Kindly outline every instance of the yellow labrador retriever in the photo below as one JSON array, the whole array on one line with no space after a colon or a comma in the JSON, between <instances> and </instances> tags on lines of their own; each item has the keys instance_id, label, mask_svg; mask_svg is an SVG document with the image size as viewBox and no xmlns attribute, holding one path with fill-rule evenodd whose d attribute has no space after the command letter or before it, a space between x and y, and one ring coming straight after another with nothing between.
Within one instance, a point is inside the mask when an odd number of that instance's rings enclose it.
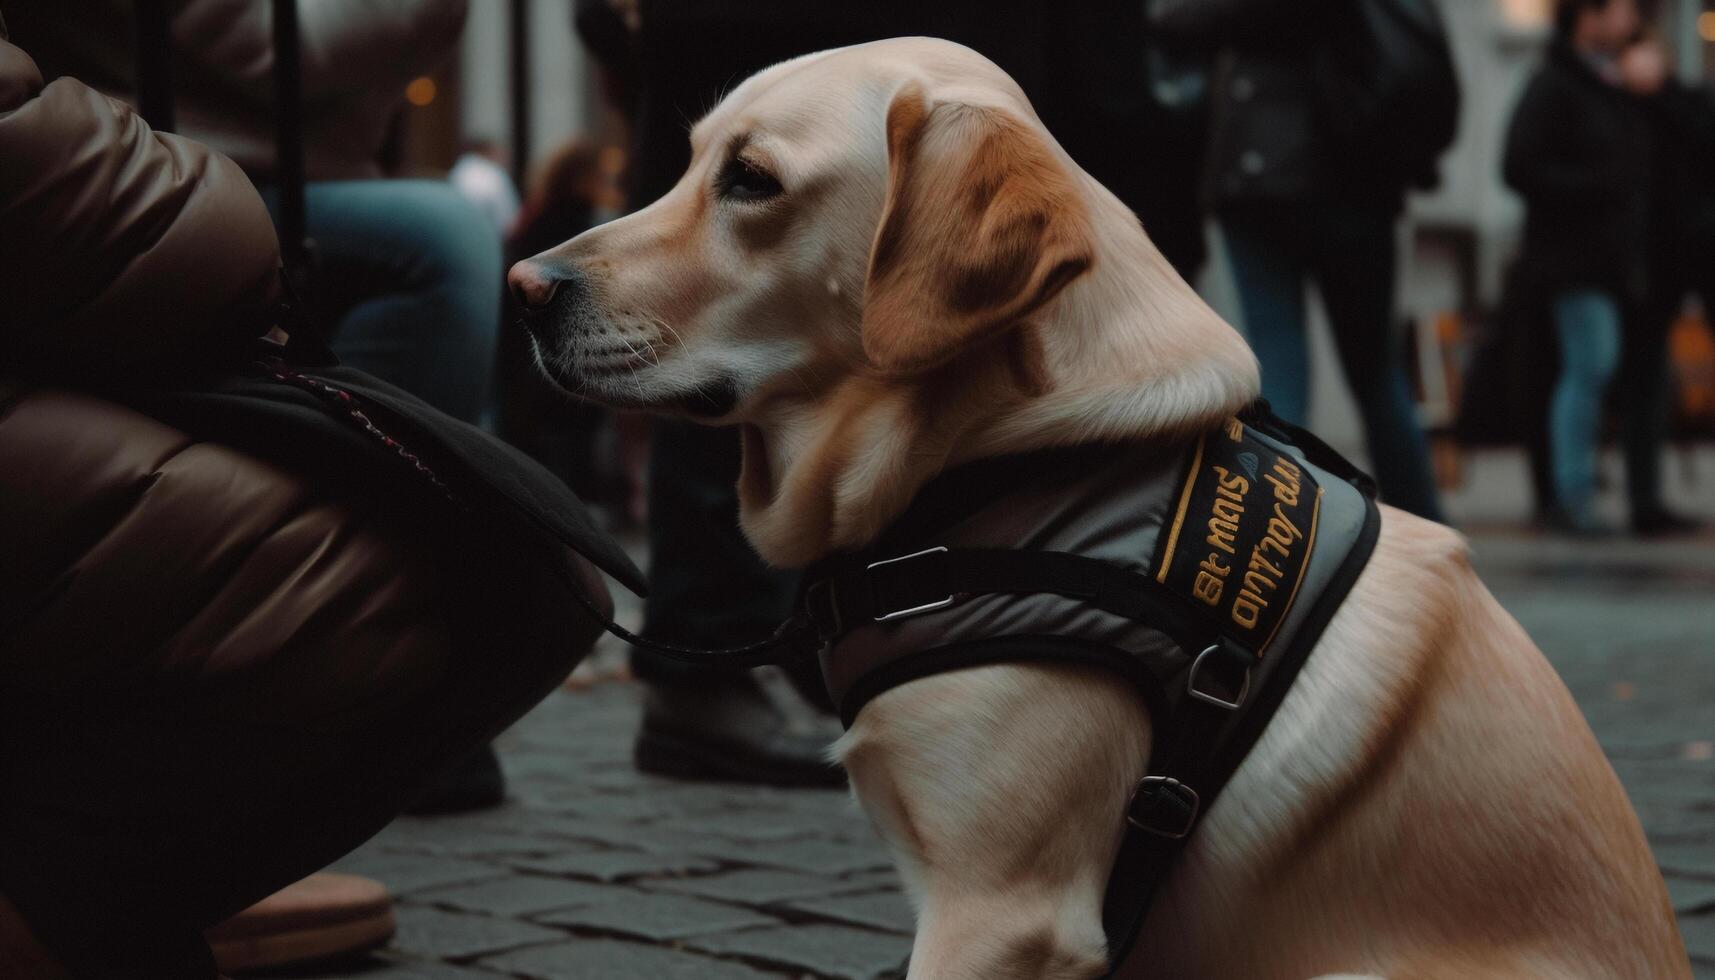
<instances>
[{"instance_id":1,"label":"yellow labrador retriever","mask_svg":"<svg viewBox=\"0 0 1715 980\"><path fill-rule=\"evenodd\" d=\"M903 39L814 54L773 67L744 82L694 128L689 172L662 200L514 267L511 286L531 308L540 363L569 392L613 405L673 412L743 427L742 527L767 560L791 567L870 542L935 474L982 457L1103 440L1168 441L1211 429L1257 395L1258 371L1246 344L1169 269L1129 210L1065 156L1010 78L975 52L940 40ZM1121 976L1267 978L1359 973L1392 977L1689 977L1662 879L1618 781L1556 673L1470 570L1462 540L1446 528L1385 508L1377 550L1267 727L1161 888ZM919 915L912 978L1096 978L1106 970L1101 910L1127 800L1147 764L1149 717L1135 689L1117 674L1081 667L1014 664L947 672L897 687L868 703L837 748L863 806L895 852Z\"/></svg>"}]
</instances>

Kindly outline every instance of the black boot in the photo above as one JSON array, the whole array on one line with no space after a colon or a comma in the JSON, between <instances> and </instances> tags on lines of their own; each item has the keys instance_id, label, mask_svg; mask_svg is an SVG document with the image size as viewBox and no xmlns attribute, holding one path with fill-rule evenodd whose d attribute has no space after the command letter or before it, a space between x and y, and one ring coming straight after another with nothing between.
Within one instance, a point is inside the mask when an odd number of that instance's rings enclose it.
<instances>
[{"instance_id":1,"label":"black boot","mask_svg":"<svg viewBox=\"0 0 1715 980\"><path fill-rule=\"evenodd\" d=\"M500 805L505 799L504 776L492 745L485 744L428 783L419 797L405 812L414 815L441 815L466 812Z\"/></svg>"},{"instance_id":2,"label":"black boot","mask_svg":"<svg viewBox=\"0 0 1715 980\"><path fill-rule=\"evenodd\" d=\"M1702 522L1668 509L1664 506L1657 505L1634 510L1631 520L1632 528L1637 534L1647 537L1664 537L1694 534L1703 528Z\"/></svg>"},{"instance_id":3,"label":"black boot","mask_svg":"<svg viewBox=\"0 0 1715 980\"><path fill-rule=\"evenodd\" d=\"M676 778L744 782L786 787L837 787L845 785L845 771L826 761L827 739L793 731L786 714L747 673L698 685L645 685L643 725L635 743L634 759L639 771Z\"/></svg>"}]
</instances>

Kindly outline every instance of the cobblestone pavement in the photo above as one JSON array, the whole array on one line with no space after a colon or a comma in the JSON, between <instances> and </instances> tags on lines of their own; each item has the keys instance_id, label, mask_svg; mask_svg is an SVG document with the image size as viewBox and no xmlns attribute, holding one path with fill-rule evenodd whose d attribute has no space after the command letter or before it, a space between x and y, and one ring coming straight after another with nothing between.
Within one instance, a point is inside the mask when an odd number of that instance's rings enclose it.
<instances>
[{"instance_id":1,"label":"cobblestone pavement","mask_svg":"<svg viewBox=\"0 0 1715 980\"><path fill-rule=\"evenodd\" d=\"M398 898L400 930L391 948L364 964L323 975L331 980L492 980L497 976L542 980L740 980L879 977L898 965L909 949L910 918L882 848L843 792L792 792L681 783L641 776L629 764L630 741L639 717L635 685L615 680L553 695L498 741L512 796L502 809L456 818L401 819L337 866L383 880ZM1565 542L1515 532L1474 534L1476 563L1492 589L1530 631L1570 685L1633 798L1665 873L1699 980L1715 980L1715 557L1715 539L1670 544ZM597 667L616 662L611 645L596 656Z\"/></svg>"}]
</instances>

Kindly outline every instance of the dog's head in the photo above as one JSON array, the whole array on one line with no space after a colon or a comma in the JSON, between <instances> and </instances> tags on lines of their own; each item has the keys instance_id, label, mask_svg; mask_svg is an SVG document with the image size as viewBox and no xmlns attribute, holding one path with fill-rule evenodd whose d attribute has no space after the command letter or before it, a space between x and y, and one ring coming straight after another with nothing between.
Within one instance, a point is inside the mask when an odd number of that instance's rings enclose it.
<instances>
[{"instance_id":1,"label":"dog's head","mask_svg":"<svg viewBox=\"0 0 1715 980\"><path fill-rule=\"evenodd\" d=\"M1016 84L992 63L960 45L926 39L904 39L814 54L770 68L743 83L692 130L693 161L681 181L656 203L516 265L510 274L545 371L570 392L612 405L684 413L714 421L745 421L775 397L815 397L851 375L919 376L1030 317L1091 265L1095 248L1075 169L1042 128Z\"/></svg>"}]
</instances>

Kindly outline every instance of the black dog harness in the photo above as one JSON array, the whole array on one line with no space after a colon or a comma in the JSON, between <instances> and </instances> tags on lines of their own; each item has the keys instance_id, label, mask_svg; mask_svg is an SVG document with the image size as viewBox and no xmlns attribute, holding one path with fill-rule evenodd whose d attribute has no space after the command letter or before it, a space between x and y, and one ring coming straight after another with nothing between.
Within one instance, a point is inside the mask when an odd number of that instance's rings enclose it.
<instances>
[{"instance_id":1,"label":"black dog harness","mask_svg":"<svg viewBox=\"0 0 1715 980\"><path fill-rule=\"evenodd\" d=\"M958 468L925 486L907 511L864 552L833 557L808 571L800 610L770 641L730 651L701 651L650 642L642 645L685 659L752 665L817 654L830 693L848 727L869 700L913 679L972 666L1020 661L1085 663L1116 670L1133 680L1149 707L1155 736L1148 769L1123 816L1126 831L1107 891L1103 918L1114 966L1124 962L1155 892L1185 841L1255 742L1373 551L1380 525L1373 482L1313 436L1273 418L1261 404L1173 453L1157 445L1095 445L987 460Z\"/></svg>"}]
</instances>

